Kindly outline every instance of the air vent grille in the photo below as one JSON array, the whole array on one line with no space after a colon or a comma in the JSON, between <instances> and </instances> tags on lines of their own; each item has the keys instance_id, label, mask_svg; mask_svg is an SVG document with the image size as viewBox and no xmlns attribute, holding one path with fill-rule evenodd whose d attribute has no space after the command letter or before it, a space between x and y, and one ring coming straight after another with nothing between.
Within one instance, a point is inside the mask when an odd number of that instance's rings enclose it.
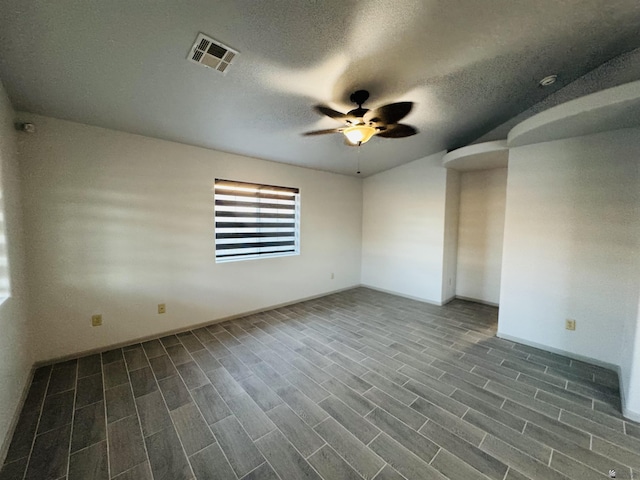
<instances>
[{"instance_id":1,"label":"air vent grille","mask_svg":"<svg viewBox=\"0 0 640 480\"><path fill-rule=\"evenodd\" d=\"M226 73L230 64L238 54L238 52L223 44L201 33L197 37L193 45L187 58L191 61L216 70L223 73Z\"/></svg>"}]
</instances>

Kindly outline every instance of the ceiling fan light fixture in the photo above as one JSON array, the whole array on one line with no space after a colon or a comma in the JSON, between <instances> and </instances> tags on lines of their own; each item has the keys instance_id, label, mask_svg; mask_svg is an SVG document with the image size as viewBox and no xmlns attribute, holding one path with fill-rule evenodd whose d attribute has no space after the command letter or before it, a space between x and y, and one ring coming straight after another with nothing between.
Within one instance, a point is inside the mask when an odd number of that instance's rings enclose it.
<instances>
[{"instance_id":1,"label":"ceiling fan light fixture","mask_svg":"<svg viewBox=\"0 0 640 480\"><path fill-rule=\"evenodd\" d=\"M343 133L351 144L357 145L365 143L376 133L376 129L372 127L365 125L357 125L344 129L342 133Z\"/></svg>"}]
</instances>

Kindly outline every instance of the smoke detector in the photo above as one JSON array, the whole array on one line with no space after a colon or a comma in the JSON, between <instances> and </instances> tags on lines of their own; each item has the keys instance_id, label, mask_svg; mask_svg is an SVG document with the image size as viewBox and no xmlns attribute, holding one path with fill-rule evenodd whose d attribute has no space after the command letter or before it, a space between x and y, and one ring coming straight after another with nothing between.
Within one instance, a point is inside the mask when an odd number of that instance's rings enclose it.
<instances>
[{"instance_id":1,"label":"smoke detector","mask_svg":"<svg viewBox=\"0 0 640 480\"><path fill-rule=\"evenodd\" d=\"M550 75L546 77L545 77L539 81L539 85L543 87L549 86L554 84L557 81L558 75L553 74L555 75Z\"/></svg>"},{"instance_id":2,"label":"smoke detector","mask_svg":"<svg viewBox=\"0 0 640 480\"><path fill-rule=\"evenodd\" d=\"M16 123L15 126L16 130L27 133L34 133L36 132L36 128L34 124L32 123Z\"/></svg>"},{"instance_id":3,"label":"smoke detector","mask_svg":"<svg viewBox=\"0 0 640 480\"><path fill-rule=\"evenodd\" d=\"M238 52L206 35L199 33L192 47L188 56L188 60L194 63L200 64L206 67L214 69L225 74L231 63L238 54Z\"/></svg>"}]
</instances>

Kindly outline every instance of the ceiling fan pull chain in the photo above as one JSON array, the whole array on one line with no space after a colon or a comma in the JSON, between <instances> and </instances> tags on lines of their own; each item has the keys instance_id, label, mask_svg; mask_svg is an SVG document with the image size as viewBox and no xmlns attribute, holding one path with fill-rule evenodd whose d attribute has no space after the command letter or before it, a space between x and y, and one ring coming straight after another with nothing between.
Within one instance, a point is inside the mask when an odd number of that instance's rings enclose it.
<instances>
[{"instance_id":1,"label":"ceiling fan pull chain","mask_svg":"<svg viewBox=\"0 0 640 480\"><path fill-rule=\"evenodd\" d=\"M360 165L361 147L361 143L359 143L357 149L357 173L359 176L361 172L360 169Z\"/></svg>"}]
</instances>

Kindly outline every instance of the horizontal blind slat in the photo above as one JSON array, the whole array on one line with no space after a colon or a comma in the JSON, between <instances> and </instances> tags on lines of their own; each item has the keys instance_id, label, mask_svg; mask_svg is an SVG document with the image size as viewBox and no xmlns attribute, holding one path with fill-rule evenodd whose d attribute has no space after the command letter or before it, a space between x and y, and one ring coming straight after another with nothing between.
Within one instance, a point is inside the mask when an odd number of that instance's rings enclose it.
<instances>
[{"instance_id":1,"label":"horizontal blind slat","mask_svg":"<svg viewBox=\"0 0 640 480\"><path fill-rule=\"evenodd\" d=\"M227 244L223 243L217 245L217 248L224 250L227 249L252 248L278 247L281 246L294 246L296 242L292 240L290 241L264 242L248 243L231 243Z\"/></svg>"},{"instance_id":2,"label":"horizontal blind slat","mask_svg":"<svg viewBox=\"0 0 640 480\"><path fill-rule=\"evenodd\" d=\"M240 217L253 218L264 218L287 219L295 219L295 212L289 213L264 213L262 212L252 213L240 211L217 211L215 214L216 217L234 218Z\"/></svg>"},{"instance_id":3,"label":"horizontal blind slat","mask_svg":"<svg viewBox=\"0 0 640 480\"><path fill-rule=\"evenodd\" d=\"M216 206L240 207L263 208L278 209L295 210L295 204L262 203L258 202L239 202L231 200L221 200L217 199L215 202Z\"/></svg>"},{"instance_id":4,"label":"horizontal blind slat","mask_svg":"<svg viewBox=\"0 0 640 480\"><path fill-rule=\"evenodd\" d=\"M225 254L218 255L215 257L220 258L242 257L249 256L253 256L258 257L261 255L254 253L256 252L244 252L246 253ZM296 249L289 249L285 250L280 250L273 252L265 252L268 253L276 253L280 254L285 253L294 253Z\"/></svg>"},{"instance_id":5,"label":"horizontal blind slat","mask_svg":"<svg viewBox=\"0 0 640 480\"><path fill-rule=\"evenodd\" d=\"M248 238L256 238L279 237L290 237L295 236L295 231L286 232L278 231L276 232L254 232L232 233L216 233L216 239L225 239Z\"/></svg>"},{"instance_id":6,"label":"horizontal blind slat","mask_svg":"<svg viewBox=\"0 0 640 480\"><path fill-rule=\"evenodd\" d=\"M256 228L261 227L270 228L294 228L296 223L281 223L259 222L216 222L216 228Z\"/></svg>"}]
</instances>

